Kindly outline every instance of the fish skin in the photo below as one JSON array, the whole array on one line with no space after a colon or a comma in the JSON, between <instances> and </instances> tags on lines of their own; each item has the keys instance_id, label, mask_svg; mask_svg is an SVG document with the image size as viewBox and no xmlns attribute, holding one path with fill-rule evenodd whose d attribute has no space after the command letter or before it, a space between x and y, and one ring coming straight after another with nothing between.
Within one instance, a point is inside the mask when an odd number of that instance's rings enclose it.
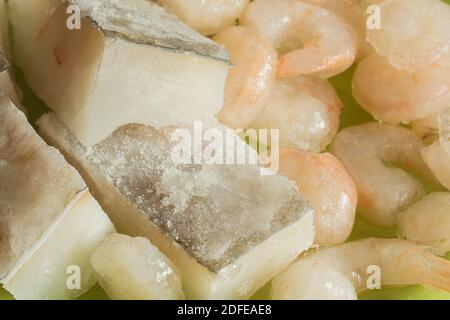
<instances>
[{"instance_id":1,"label":"fish skin","mask_svg":"<svg viewBox=\"0 0 450 320\"><path fill-rule=\"evenodd\" d=\"M222 46L188 27L173 14L168 12L164 8L153 2L141 0L65 0L68 4L79 6L82 16L89 19L106 37L113 38L119 38L136 43L155 46L177 51L183 53L191 53L215 59L230 64L230 59L227 50Z\"/></svg>"}]
</instances>

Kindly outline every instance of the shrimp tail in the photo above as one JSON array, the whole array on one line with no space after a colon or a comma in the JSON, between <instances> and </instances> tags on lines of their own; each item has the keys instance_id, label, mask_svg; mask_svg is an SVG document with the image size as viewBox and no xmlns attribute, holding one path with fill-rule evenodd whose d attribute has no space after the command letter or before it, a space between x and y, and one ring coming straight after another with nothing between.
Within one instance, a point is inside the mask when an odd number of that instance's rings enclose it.
<instances>
[{"instance_id":1,"label":"shrimp tail","mask_svg":"<svg viewBox=\"0 0 450 320\"><path fill-rule=\"evenodd\" d=\"M422 279L422 284L426 286L450 292L450 261L440 257L430 254L427 258L428 262L430 263L430 267L423 280Z\"/></svg>"}]
</instances>

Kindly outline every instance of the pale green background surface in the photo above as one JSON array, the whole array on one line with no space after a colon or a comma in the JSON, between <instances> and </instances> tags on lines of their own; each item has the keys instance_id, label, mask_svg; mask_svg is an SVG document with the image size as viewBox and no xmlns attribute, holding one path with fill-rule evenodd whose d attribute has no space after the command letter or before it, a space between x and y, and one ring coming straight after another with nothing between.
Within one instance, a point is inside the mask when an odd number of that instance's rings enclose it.
<instances>
[{"instance_id":1,"label":"pale green background surface","mask_svg":"<svg viewBox=\"0 0 450 320\"><path fill-rule=\"evenodd\" d=\"M354 71L354 67L343 74L330 80L336 89L343 102L345 107L341 119L341 127L346 127L355 125L366 122L373 121L373 118L358 106L354 100L351 93L351 82ZM381 299L394 300L398 299L409 300L450 300L450 293L428 289L421 286L411 286L402 288L385 288L366 292L360 295L360 299ZM369 237L391 238L395 237L395 230L386 228L375 227L358 217L352 234L349 240L352 240ZM18 84L24 91L24 104L30 108L29 113L31 121L35 121L45 107L43 103L34 97L29 90L26 90L26 85L20 72L16 70ZM107 299L106 293L97 285L78 299L83 300L90 300ZM267 299L270 288L269 284L258 292L253 298L256 299ZM13 297L0 287L0 300L9 300ZM450 260L450 253L445 257ZM450 4L450 0L443 1Z\"/></svg>"}]
</instances>

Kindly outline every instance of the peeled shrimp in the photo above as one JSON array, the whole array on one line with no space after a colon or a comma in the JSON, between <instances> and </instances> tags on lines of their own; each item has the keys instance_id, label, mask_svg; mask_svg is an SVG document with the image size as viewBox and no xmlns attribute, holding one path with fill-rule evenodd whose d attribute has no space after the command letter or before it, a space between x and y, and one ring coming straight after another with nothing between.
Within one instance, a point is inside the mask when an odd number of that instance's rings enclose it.
<instances>
[{"instance_id":1,"label":"peeled shrimp","mask_svg":"<svg viewBox=\"0 0 450 320\"><path fill-rule=\"evenodd\" d=\"M353 79L353 95L360 105L377 119L394 124L409 122L430 117L439 113L450 105L450 68L437 65L433 65L422 68L412 73L402 69L397 69L391 65L387 59L375 54L362 61L358 66Z\"/></svg>"},{"instance_id":2,"label":"peeled shrimp","mask_svg":"<svg viewBox=\"0 0 450 320\"><path fill-rule=\"evenodd\" d=\"M386 0L380 6L382 20L381 29L368 30L368 40L375 48L377 53L382 56L387 58L390 64L396 68L410 72L414 72L425 67L436 65L450 67L450 6L439 0Z\"/></svg>"},{"instance_id":3,"label":"peeled shrimp","mask_svg":"<svg viewBox=\"0 0 450 320\"><path fill-rule=\"evenodd\" d=\"M326 80L322 80L309 77L292 77L294 78L277 79L273 91L271 98L263 110L249 127L257 129L280 129L280 146L284 148L296 148L306 151L319 152L325 150L335 136L339 127L342 104L334 89Z\"/></svg>"},{"instance_id":4,"label":"peeled shrimp","mask_svg":"<svg viewBox=\"0 0 450 320\"><path fill-rule=\"evenodd\" d=\"M194 29L205 35L212 35L226 28L236 24L249 0L158 0L158 2L174 12L178 17Z\"/></svg>"},{"instance_id":5,"label":"peeled shrimp","mask_svg":"<svg viewBox=\"0 0 450 320\"><path fill-rule=\"evenodd\" d=\"M415 121L411 123L411 129L422 139L427 142L433 143L439 136L439 121L440 113L426 118Z\"/></svg>"},{"instance_id":6,"label":"peeled shrimp","mask_svg":"<svg viewBox=\"0 0 450 320\"><path fill-rule=\"evenodd\" d=\"M311 4L296 0L255 0L246 7L242 19L241 24L255 30L261 35L275 45L281 57L278 68L278 76L285 77L304 75L313 75L325 78L331 77L342 72L352 65L355 60L357 47L357 42L355 33L342 17L331 11Z\"/></svg>"},{"instance_id":7,"label":"peeled shrimp","mask_svg":"<svg viewBox=\"0 0 450 320\"><path fill-rule=\"evenodd\" d=\"M359 64L353 81L354 95L363 108L372 114L376 119L395 124L406 123L431 117L441 112L450 105L450 32L450 7L438 0L386 0L381 5L382 22L380 30L368 30L368 40L375 48L377 53L367 58Z\"/></svg>"},{"instance_id":8,"label":"peeled shrimp","mask_svg":"<svg viewBox=\"0 0 450 320\"><path fill-rule=\"evenodd\" d=\"M374 52L374 48L372 46L367 40L367 30L368 28L367 23L370 19L370 15L374 13L370 10L372 5L378 5L385 0L305 0L308 2L320 6L337 13L343 17L353 28L358 38L358 46L357 59L360 60L368 56Z\"/></svg>"},{"instance_id":9,"label":"peeled shrimp","mask_svg":"<svg viewBox=\"0 0 450 320\"><path fill-rule=\"evenodd\" d=\"M341 160L349 173L353 178L357 186L359 199L358 207L361 215L374 224L387 227L396 225L398 213L425 195L424 186L408 172L420 175L434 181L432 174L422 159L420 153L425 144L411 130L386 124L374 123L368 123L361 125L341 130L332 144L331 151L337 158Z\"/></svg>"},{"instance_id":10,"label":"peeled shrimp","mask_svg":"<svg viewBox=\"0 0 450 320\"><path fill-rule=\"evenodd\" d=\"M421 153L424 160L439 182L448 189L450 190L450 109L448 109L440 114L438 118L437 125L438 129L437 130L439 139L432 144L422 149Z\"/></svg>"},{"instance_id":11,"label":"peeled shrimp","mask_svg":"<svg viewBox=\"0 0 450 320\"><path fill-rule=\"evenodd\" d=\"M214 40L227 48L231 56L231 60L235 65L229 72L225 87L224 105L219 114L219 120L225 124L233 128L244 129L255 119L258 114L264 107L270 97L276 74L276 70L277 54L272 45L260 37L257 33L250 29L242 27L230 27L215 36Z\"/></svg>"},{"instance_id":12,"label":"peeled shrimp","mask_svg":"<svg viewBox=\"0 0 450 320\"><path fill-rule=\"evenodd\" d=\"M428 195L424 198L411 206L399 215L398 226L398 233L400 237L415 242L432 246L440 249L446 252L450 251L450 193L441 192L437 192Z\"/></svg>"},{"instance_id":13,"label":"peeled shrimp","mask_svg":"<svg viewBox=\"0 0 450 320\"><path fill-rule=\"evenodd\" d=\"M374 239L367 239L322 249L299 258L293 265L273 280L272 285L271 297L275 300L316 299L356 299L356 294L369 289L374 289L378 279L381 285L411 285L420 284L450 291L450 262L435 255L436 251L428 247L397 239L390 240ZM374 278L376 268L381 271L379 279Z\"/></svg>"},{"instance_id":14,"label":"peeled shrimp","mask_svg":"<svg viewBox=\"0 0 450 320\"><path fill-rule=\"evenodd\" d=\"M347 239L351 232L354 224L357 201L357 192L356 187L352 179L347 172L341 162L332 155L327 153L321 154L304 152L293 149L280 151L280 174L290 178L296 183L300 191L303 195L311 204L314 210L314 221L316 233L316 243L320 245L331 245L343 243Z\"/></svg>"},{"instance_id":15,"label":"peeled shrimp","mask_svg":"<svg viewBox=\"0 0 450 320\"><path fill-rule=\"evenodd\" d=\"M436 140L433 144L422 149L421 153L424 160L428 166L434 174L438 181L450 191L450 154L448 154L440 142Z\"/></svg>"}]
</instances>

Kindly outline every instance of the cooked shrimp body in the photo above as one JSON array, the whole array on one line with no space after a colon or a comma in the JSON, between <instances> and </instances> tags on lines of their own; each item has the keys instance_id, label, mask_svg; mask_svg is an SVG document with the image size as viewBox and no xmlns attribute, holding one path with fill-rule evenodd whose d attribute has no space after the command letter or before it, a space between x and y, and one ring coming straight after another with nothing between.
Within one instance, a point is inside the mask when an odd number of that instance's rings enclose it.
<instances>
[{"instance_id":1,"label":"cooked shrimp body","mask_svg":"<svg viewBox=\"0 0 450 320\"><path fill-rule=\"evenodd\" d=\"M288 149L280 151L280 174L289 178L297 184L299 190L310 203L314 210L314 221L316 232L316 243L320 245L331 245L343 243L347 239L351 232L354 224L357 201L357 192L356 187L352 179L340 161L332 155L327 153L322 154L305 152L294 149Z\"/></svg>"},{"instance_id":2,"label":"cooked shrimp body","mask_svg":"<svg viewBox=\"0 0 450 320\"><path fill-rule=\"evenodd\" d=\"M431 117L441 112L450 106L450 68L436 64L421 68L411 73L402 69L397 69L385 58L374 53L362 61L357 67L353 81L353 94L358 103L378 120L394 124L405 123Z\"/></svg>"},{"instance_id":3,"label":"cooked shrimp body","mask_svg":"<svg viewBox=\"0 0 450 320\"><path fill-rule=\"evenodd\" d=\"M325 150L335 136L339 127L342 104L334 89L327 81L310 77L293 77L291 78L280 78L275 81L272 95L267 104L250 127L256 129L278 129L280 132L280 146L284 148L296 148L306 151L319 152Z\"/></svg>"},{"instance_id":4,"label":"cooked shrimp body","mask_svg":"<svg viewBox=\"0 0 450 320\"><path fill-rule=\"evenodd\" d=\"M357 48L357 39L353 30L342 17L331 11L299 0L255 0L246 7L242 19L241 24L255 30L275 46L281 57L278 66L278 76L285 77L304 75L313 75L324 78L331 77L342 72L352 65L355 60Z\"/></svg>"},{"instance_id":5,"label":"cooked shrimp body","mask_svg":"<svg viewBox=\"0 0 450 320\"><path fill-rule=\"evenodd\" d=\"M433 118L433 132L437 132L438 139L431 144L422 149L421 153L424 160L433 173L437 180L450 191L450 108L438 115L437 120Z\"/></svg>"},{"instance_id":6,"label":"cooked shrimp body","mask_svg":"<svg viewBox=\"0 0 450 320\"><path fill-rule=\"evenodd\" d=\"M356 100L370 113L377 119L394 124L403 123L429 118L441 112L450 105L450 32L450 6L438 0L386 0L380 4L382 19L381 29L368 30L368 41L375 47L377 54L372 55L361 62L356 71L353 83L353 90Z\"/></svg>"},{"instance_id":7,"label":"cooked shrimp body","mask_svg":"<svg viewBox=\"0 0 450 320\"><path fill-rule=\"evenodd\" d=\"M359 199L358 208L361 215L374 224L388 227L396 225L398 213L425 195L424 187L410 172L428 179L434 182L434 177L421 157L420 151L425 145L414 132L408 129L387 124L375 123L368 123L361 125L344 129L337 136L331 146L331 151L337 158L341 160L349 173L353 178L357 186Z\"/></svg>"},{"instance_id":8,"label":"cooked shrimp body","mask_svg":"<svg viewBox=\"0 0 450 320\"><path fill-rule=\"evenodd\" d=\"M446 252L450 251L450 193L446 192L437 192L428 195L424 198L411 206L399 215L398 226L398 233L400 237L411 241L435 247L440 249Z\"/></svg>"},{"instance_id":9,"label":"cooked shrimp body","mask_svg":"<svg viewBox=\"0 0 450 320\"><path fill-rule=\"evenodd\" d=\"M411 72L435 65L450 67L450 6L439 0L386 0L380 6L382 20L381 29L376 29L368 30L368 40L375 48L377 53L382 56L387 58L390 64L396 68Z\"/></svg>"},{"instance_id":10,"label":"cooked shrimp body","mask_svg":"<svg viewBox=\"0 0 450 320\"><path fill-rule=\"evenodd\" d=\"M357 293L373 288L376 283L370 276L375 275L374 268L379 270L380 285L412 285L419 284L450 291L450 261L436 256L436 250L429 247L398 239L365 239L319 250L301 257L290 267L272 281L271 297L275 300L314 299L355 299Z\"/></svg>"},{"instance_id":11,"label":"cooked shrimp body","mask_svg":"<svg viewBox=\"0 0 450 320\"><path fill-rule=\"evenodd\" d=\"M380 4L385 0L305 0L308 2L325 8L334 11L340 15L351 25L357 36L358 40L357 60L360 60L375 52L372 46L367 40L367 32L369 19L374 13L371 6Z\"/></svg>"},{"instance_id":12,"label":"cooked shrimp body","mask_svg":"<svg viewBox=\"0 0 450 320\"><path fill-rule=\"evenodd\" d=\"M421 153L424 160L433 173L437 180L450 191L450 155L444 148L440 141L437 141L432 144L422 149Z\"/></svg>"},{"instance_id":13,"label":"cooked shrimp body","mask_svg":"<svg viewBox=\"0 0 450 320\"><path fill-rule=\"evenodd\" d=\"M417 120L411 123L411 129L422 139L427 142L431 143L435 141L435 140L439 138L439 123L440 113L423 119Z\"/></svg>"},{"instance_id":14,"label":"cooked shrimp body","mask_svg":"<svg viewBox=\"0 0 450 320\"><path fill-rule=\"evenodd\" d=\"M182 20L194 29L205 35L213 35L225 28L235 25L242 13L249 0L156 0L161 4L173 12Z\"/></svg>"},{"instance_id":15,"label":"cooked shrimp body","mask_svg":"<svg viewBox=\"0 0 450 320\"><path fill-rule=\"evenodd\" d=\"M264 107L270 98L276 75L277 54L272 45L262 38L253 30L243 27L230 27L221 32L214 37L215 41L225 46L229 52L234 66L229 72L225 87L224 100L224 105L219 114L219 120L225 124L233 128L244 129L252 122Z\"/></svg>"}]
</instances>

